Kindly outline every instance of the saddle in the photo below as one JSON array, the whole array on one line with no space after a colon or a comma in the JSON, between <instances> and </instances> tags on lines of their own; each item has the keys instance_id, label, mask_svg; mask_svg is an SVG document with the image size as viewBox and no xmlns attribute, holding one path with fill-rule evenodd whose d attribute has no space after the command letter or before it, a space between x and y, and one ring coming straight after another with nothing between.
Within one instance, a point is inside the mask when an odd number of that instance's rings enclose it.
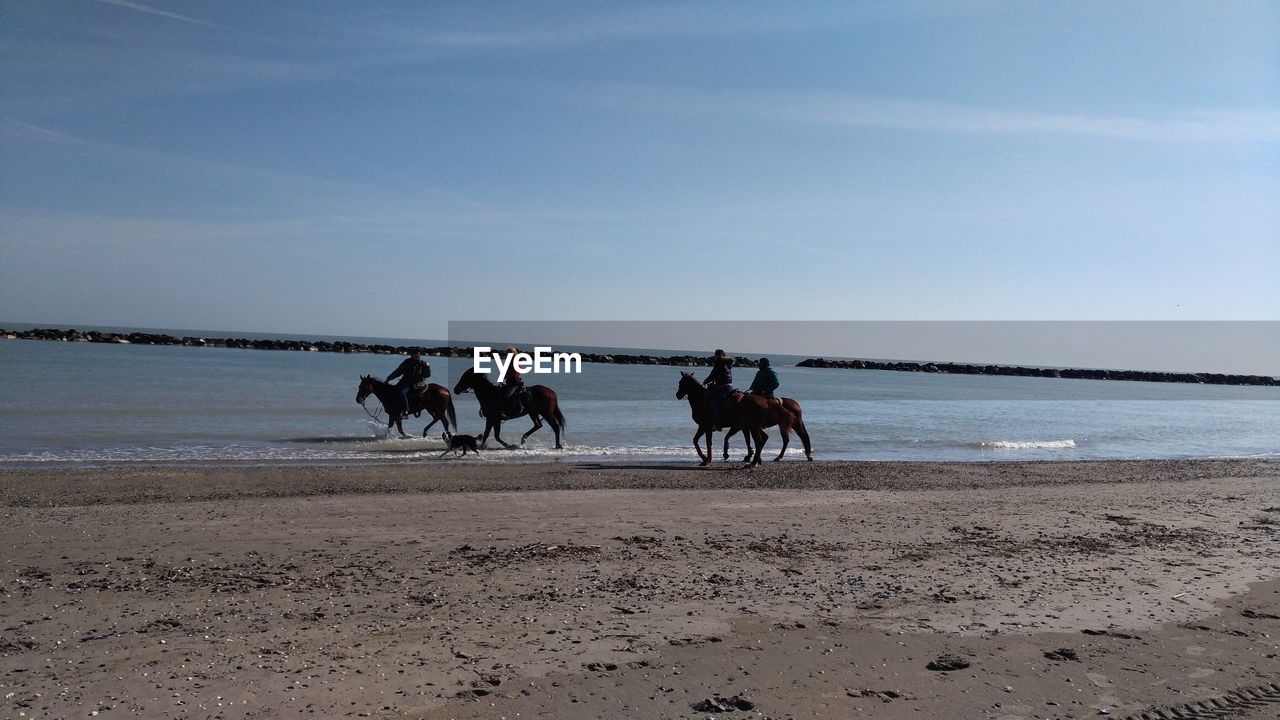
<instances>
[{"instance_id":1,"label":"saddle","mask_svg":"<svg viewBox=\"0 0 1280 720\"><path fill-rule=\"evenodd\" d=\"M742 390L734 389L721 398L719 417L720 421L715 429L720 430L730 427L730 423L727 420L727 414L733 412L734 408L740 403L745 394ZM711 400L709 396L703 400L705 406L710 410L711 404Z\"/></svg>"},{"instance_id":2,"label":"saddle","mask_svg":"<svg viewBox=\"0 0 1280 720\"><path fill-rule=\"evenodd\" d=\"M528 386L521 386L520 390L515 393L512 397L506 400L502 407L503 420L508 420L520 417L526 414L532 407L532 396Z\"/></svg>"},{"instance_id":3,"label":"saddle","mask_svg":"<svg viewBox=\"0 0 1280 720\"><path fill-rule=\"evenodd\" d=\"M423 384L411 387L407 394L409 406L406 410L407 414L414 414L416 418L425 410L427 386L424 382Z\"/></svg>"}]
</instances>

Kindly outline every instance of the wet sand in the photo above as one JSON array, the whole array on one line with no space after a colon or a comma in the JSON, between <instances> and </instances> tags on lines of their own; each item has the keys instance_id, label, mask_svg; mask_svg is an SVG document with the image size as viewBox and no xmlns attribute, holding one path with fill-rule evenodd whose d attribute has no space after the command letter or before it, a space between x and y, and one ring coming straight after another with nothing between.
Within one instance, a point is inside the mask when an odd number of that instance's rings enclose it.
<instances>
[{"instance_id":1,"label":"wet sand","mask_svg":"<svg viewBox=\"0 0 1280 720\"><path fill-rule=\"evenodd\" d=\"M518 465L458 461L449 464L294 468L158 468L0 472L0 707L6 717L269 717L587 718L1054 717L1134 716L1176 706L1185 717L1274 717L1280 705L1280 645L1280 463L1234 461L940 464L932 463L789 463L761 468L664 466Z\"/></svg>"}]
</instances>

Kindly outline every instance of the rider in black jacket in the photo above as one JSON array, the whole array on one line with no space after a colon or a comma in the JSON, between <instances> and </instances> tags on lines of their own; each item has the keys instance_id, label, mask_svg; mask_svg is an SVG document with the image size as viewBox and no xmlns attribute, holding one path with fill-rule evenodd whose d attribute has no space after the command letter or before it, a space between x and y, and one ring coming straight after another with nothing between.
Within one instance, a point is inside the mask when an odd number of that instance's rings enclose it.
<instances>
[{"instance_id":1,"label":"rider in black jacket","mask_svg":"<svg viewBox=\"0 0 1280 720\"><path fill-rule=\"evenodd\" d=\"M411 392L420 390L425 387L426 381L430 376L431 372L429 363L421 359L419 349L412 349L409 358L405 359L392 373L387 376L386 382L391 382L394 378L401 377L395 386L400 389L404 404L404 414L408 415L411 409L410 396Z\"/></svg>"},{"instance_id":2,"label":"rider in black jacket","mask_svg":"<svg viewBox=\"0 0 1280 720\"><path fill-rule=\"evenodd\" d=\"M717 349L714 354L712 370L702 384L710 389L708 403L712 417L713 427L719 428L721 424L721 407L724 400L733 390L732 371L733 359L725 354L725 350Z\"/></svg>"}]
</instances>

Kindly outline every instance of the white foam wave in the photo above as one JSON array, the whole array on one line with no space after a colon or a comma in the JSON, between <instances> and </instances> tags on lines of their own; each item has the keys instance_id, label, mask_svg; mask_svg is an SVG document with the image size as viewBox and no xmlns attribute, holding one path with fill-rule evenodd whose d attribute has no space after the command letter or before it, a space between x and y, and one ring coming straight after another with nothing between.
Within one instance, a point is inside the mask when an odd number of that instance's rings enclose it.
<instances>
[{"instance_id":1,"label":"white foam wave","mask_svg":"<svg viewBox=\"0 0 1280 720\"><path fill-rule=\"evenodd\" d=\"M77 449L0 454L0 464L16 464L101 463L242 462L271 463L411 460L415 461L439 459L444 446L438 439L374 440L362 442L332 442L332 446L324 447L313 439L291 446L202 446ZM504 449L492 443L479 457L472 455L468 459L494 462L511 461L527 461L642 458L649 459L675 459L693 455L690 447L660 446L643 447L568 445L561 450L539 445Z\"/></svg>"},{"instance_id":2,"label":"white foam wave","mask_svg":"<svg viewBox=\"0 0 1280 720\"><path fill-rule=\"evenodd\" d=\"M1003 440L993 441L985 441L977 444L984 449L1055 449L1076 448L1076 443L1072 438L1062 440L1032 441L1007 441Z\"/></svg>"}]
</instances>

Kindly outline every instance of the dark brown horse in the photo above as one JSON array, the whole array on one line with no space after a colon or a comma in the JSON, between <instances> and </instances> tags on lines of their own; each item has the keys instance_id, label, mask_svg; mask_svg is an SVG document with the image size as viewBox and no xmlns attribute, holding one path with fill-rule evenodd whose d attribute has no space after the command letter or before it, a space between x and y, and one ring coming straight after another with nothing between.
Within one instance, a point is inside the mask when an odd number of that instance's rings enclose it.
<instances>
[{"instance_id":1,"label":"dark brown horse","mask_svg":"<svg viewBox=\"0 0 1280 720\"><path fill-rule=\"evenodd\" d=\"M782 407L790 413L793 419L792 428L801 439L806 457L809 461L813 461L810 438L803 420L803 411L798 402L791 398L782 397L769 401L780 403ZM742 428L730 427L724 436L723 453L723 459L727 461L729 457L729 440ZM746 462L752 457L752 443L751 436L743 430L743 434L746 441L747 455L742 462ZM788 439L784 434L782 451L774 461L781 460L787 449ZM752 398L765 399L748 393L746 397ZM772 427L771 423L764 427Z\"/></svg>"},{"instance_id":2,"label":"dark brown horse","mask_svg":"<svg viewBox=\"0 0 1280 720\"><path fill-rule=\"evenodd\" d=\"M500 430L502 421L529 415L533 421L533 427L521 437L520 446L531 435L542 427L544 418L555 434L555 449L563 449L561 435L566 426L564 415L559 408L556 393L544 385L534 385L527 388L530 400L513 412L504 400L503 388L495 384L484 375L475 373L473 368L467 368L454 387L454 394L462 394L473 390L480 405L481 415L486 419L486 427L480 441L483 448L491 432L496 440L506 448L514 447L501 439Z\"/></svg>"},{"instance_id":3,"label":"dark brown horse","mask_svg":"<svg viewBox=\"0 0 1280 720\"><path fill-rule=\"evenodd\" d=\"M783 443L782 448L775 461L781 460L789 444L790 432L794 428L801 437L808 459L812 460L810 440L801 415L792 413L785 402L737 392L726 398L720 414L721 428L713 427L711 413L706 401L707 390L691 373L682 372L676 395L677 399L688 399L693 419L699 427L692 441L704 466L712 461L712 437L716 429L728 429L725 448L727 457L727 438L741 430L748 439L748 453L743 462L761 464L761 452L768 436L764 429L777 425L782 433ZM698 442L704 434L708 440L705 456ZM789 403L799 410L799 405L792 399ZM753 440L756 446L753 454L751 446Z\"/></svg>"},{"instance_id":4,"label":"dark brown horse","mask_svg":"<svg viewBox=\"0 0 1280 720\"><path fill-rule=\"evenodd\" d=\"M400 388L370 376L362 376L356 399L358 404L363 404L370 394L375 395L388 414L388 430L394 425L402 438L409 438L402 428L402 421L410 414L426 411L433 420L423 429L423 437L436 422L442 422L445 431L449 431L451 425L454 430L458 429L457 421L451 394L446 387L433 383L429 384L420 392L410 391L410 407L406 408L404 404L404 398Z\"/></svg>"}]
</instances>

